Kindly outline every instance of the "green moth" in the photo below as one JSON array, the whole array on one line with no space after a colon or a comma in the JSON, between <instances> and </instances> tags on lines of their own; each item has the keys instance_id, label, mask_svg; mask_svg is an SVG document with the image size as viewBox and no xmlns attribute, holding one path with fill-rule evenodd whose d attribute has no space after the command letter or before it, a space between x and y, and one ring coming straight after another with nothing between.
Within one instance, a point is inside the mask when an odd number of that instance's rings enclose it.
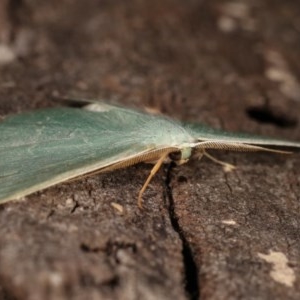
<instances>
[{"instance_id":1,"label":"green moth","mask_svg":"<svg viewBox=\"0 0 300 300\"><path fill-rule=\"evenodd\" d=\"M193 156L201 157L206 156L230 169L231 165L219 161L209 155L206 150L213 149L243 151L266 151L282 153L288 152L269 148L275 146L300 148L300 143L228 132L213 129L200 124L193 124L181 123L160 115L155 115L102 103L91 102L82 108L61 107L35 111L8 117L0 123L0 203L19 198L59 183L88 174L103 172L126 167L141 162L156 163L139 193L137 205L142 206L142 195L151 179L163 163L173 160L180 164L186 162Z\"/></svg>"}]
</instances>

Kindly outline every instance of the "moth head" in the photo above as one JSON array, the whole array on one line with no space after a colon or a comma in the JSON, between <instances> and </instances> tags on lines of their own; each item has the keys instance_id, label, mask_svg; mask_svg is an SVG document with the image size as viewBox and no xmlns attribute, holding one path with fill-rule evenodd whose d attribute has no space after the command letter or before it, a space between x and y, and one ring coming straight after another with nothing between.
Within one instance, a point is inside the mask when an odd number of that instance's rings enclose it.
<instances>
[{"instance_id":1,"label":"moth head","mask_svg":"<svg viewBox=\"0 0 300 300\"><path fill-rule=\"evenodd\" d=\"M183 147L183 148L177 151L173 152L169 154L169 158L173 161L178 165L180 165L185 163L188 161L192 154L192 148L188 146L187 147Z\"/></svg>"}]
</instances>

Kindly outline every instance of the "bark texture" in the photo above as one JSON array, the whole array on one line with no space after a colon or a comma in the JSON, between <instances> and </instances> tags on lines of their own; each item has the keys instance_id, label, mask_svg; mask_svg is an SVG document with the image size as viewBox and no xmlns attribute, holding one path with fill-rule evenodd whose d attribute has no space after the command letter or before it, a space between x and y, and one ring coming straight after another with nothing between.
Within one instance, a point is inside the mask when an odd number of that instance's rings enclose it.
<instances>
[{"instance_id":1,"label":"bark texture","mask_svg":"<svg viewBox=\"0 0 300 300\"><path fill-rule=\"evenodd\" d=\"M174 168L161 168L144 195L144 210L140 211L136 204L138 192L151 169L149 165L140 165L59 185L34 194L21 201L0 205L0 300L123 299L300 299L300 154L289 156L214 152L215 157L239 166L234 172L226 173L217 165L205 159ZM67 0L29 1L0 0L1 15L0 50L11 51L11 56L0 59L0 116L39 108L63 105L57 97L106 99L125 105L151 108L178 119L199 122L232 131L243 131L300 141L300 32L300 3L296 1L264 0L236 2L222 1L136 0L132 1L104 0L71 1Z\"/></svg>"}]
</instances>

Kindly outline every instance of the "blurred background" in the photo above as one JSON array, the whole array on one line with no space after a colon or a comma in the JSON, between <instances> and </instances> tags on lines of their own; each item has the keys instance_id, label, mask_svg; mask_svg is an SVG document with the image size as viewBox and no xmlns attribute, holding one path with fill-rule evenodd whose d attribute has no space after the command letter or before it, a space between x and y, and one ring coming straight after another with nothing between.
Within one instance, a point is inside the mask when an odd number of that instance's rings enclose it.
<instances>
[{"instance_id":1,"label":"blurred background","mask_svg":"<svg viewBox=\"0 0 300 300\"><path fill-rule=\"evenodd\" d=\"M0 28L1 108L4 113L43 106L54 105L51 98L60 96L104 99L117 102L151 106L177 117L207 121L221 127L218 123L227 114L236 115L231 121L248 119L272 124L281 127L293 127L297 119L295 107L299 108L300 95L299 74L300 25L299 20L300 9L297 1L264 0L250 1L209 1L191 0L183 2L174 0L156 1L114 1L89 0L84 2L72 0L55 1L21 0L0 0ZM210 111L214 112L215 120L205 120L212 118ZM227 123L231 130L236 125Z\"/></svg>"}]
</instances>

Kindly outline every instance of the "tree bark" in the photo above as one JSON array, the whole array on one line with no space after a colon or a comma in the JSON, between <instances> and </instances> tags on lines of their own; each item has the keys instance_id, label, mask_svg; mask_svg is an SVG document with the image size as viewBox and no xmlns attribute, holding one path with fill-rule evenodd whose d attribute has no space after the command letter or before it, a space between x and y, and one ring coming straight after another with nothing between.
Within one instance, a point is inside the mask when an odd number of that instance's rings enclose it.
<instances>
[{"instance_id":1,"label":"tree bark","mask_svg":"<svg viewBox=\"0 0 300 300\"><path fill-rule=\"evenodd\" d=\"M12 300L67 299L296 299L300 299L300 156L252 153L211 152L217 158L236 165L238 169L227 173L209 160L191 161L179 167L163 166L144 193L144 210L137 208L137 195L151 169L151 165L143 164L62 184L0 206L0 299ZM23 25L30 30L32 43L21 59L17 57L0 69L0 117L38 108L64 105L56 99L61 97L99 99L140 108L148 107L177 119L203 123L230 131L243 131L300 141L300 101L299 20L300 4L296 1L265 0L241 2L159 0L147 1L70 1L55 0L51 1L23 1L22 6L31 12ZM1 5L7 8L9 2L4 0ZM6 13L6 26L11 21Z\"/></svg>"}]
</instances>

